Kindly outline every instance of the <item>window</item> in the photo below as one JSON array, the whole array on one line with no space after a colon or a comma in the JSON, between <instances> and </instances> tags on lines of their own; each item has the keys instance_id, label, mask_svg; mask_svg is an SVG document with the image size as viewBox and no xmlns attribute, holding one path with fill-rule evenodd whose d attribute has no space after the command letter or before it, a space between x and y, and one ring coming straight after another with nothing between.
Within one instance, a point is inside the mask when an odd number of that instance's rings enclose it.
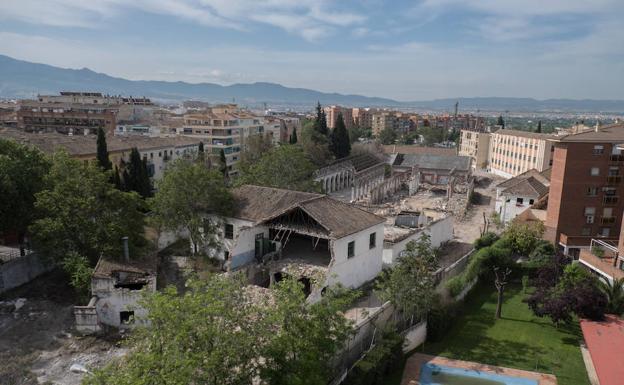
<instances>
[{"instance_id":1,"label":"window","mask_svg":"<svg viewBox=\"0 0 624 385\"><path fill-rule=\"evenodd\" d=\"M618 176L619 174L619 167L615 166L611 166L610 168L609 166L608 176Z\"/></svg>"},{"instance_id":2,"label":"window","mask_svg":"<svg viewBox=\"0 0 624 385\"><path fill-rule=\"evenodd\" d=\"M529 202L530 206L531 205L534 203L534 199L530 199Z\"/></svg>"},{"instance_id":3,"label":"window","mask_svg":"<svg viewBox=\"0 0 624 385\"><path fill-rule=\"evenodd\" d=\"M134 311L121 311L120 314L120 322L122 325L126 325L133 324L134 322Z\"/></svg>"},{"instance_id":4,"label":"window","mask_svg":"<svg viewBox=\"0 0 624 385\"><path fill-rule=\"evenodd\" d=\"M517 198L516 200L516 204L521 205L523 204L524 199L522 198Z\"/></svg>"},{"instance_id":5,"label":"window","mask_svg":"<svg viewBox=\"0 0 624 385\"><path fill-rule=\"evenodd\" d=\"M598 176L600 173L600 169L597 167L592 167L590 171L590 175L593 176Z\"/></svg>"},{"instance_id":6,"label":"window","mask_svg":"<svg viewBox=\"0 0 624 385\"><path fill-rule=\"evenodd\" d=\"M226 222L225 227L225 231L224 238L229 239L233 239L234 231L234 226L231 224L227 224Z\"/></svg>"},{"instance_id":7,"label":"window","mask_svg":"<svg viewBox=\"0 0 624 385\"><path fill-rule=\"evenodd\" d=\"M591 228L589 227L583 227L581 231L581 235L585 236L589 236L591 233Z\"/></svg>"},{"instance_id":8,"label":"window","mask_svg":"<svg viewBox=\"0 0 624 385\"><path fill-rule=\"evenodd\" d=\"M587 192L587 196L589 196L593 197L597 196L598 190L598 188L596 187L588 187Z\"/></svg>"},{"instance_id":9,"label":"window","mask_svg":"<svg viewBox=\"0 0 624 385\"><path fill-rule=\"evenodd\" d=\"M604 146L602 145L594 145L592 153L594 155L600 155L604 153Z\"/></svg>"},{"instance_id":10,"label":"window","mask_svg":"<svg viewBox=\"0 0 624 385\"><path fill-rule=\"evenodd\" d=\"M355 253L355 241L352 241L348 243L347 257L350 258L354 257Z\"/></svg>"},{"instance_id":11,"label":"window","mask_svg":"<svg viewBox=\"0 0 624 385\"><path fill-rule=\"evenodd\" d=\"M609 218L612 217L613 212L613 208L609 207L607 208L603 208L603 217Z\"/></svg>"},{"instance_id":12,"label":"window","mask_svg":"<svg viewBox=\"0 0 624 385\"><path fill-rule=\"evenodd\" d=\"M584 211L584 214L586 218L586 223L590 224L594 223L595 209L595 207L586 207Z\"/></svg>"},{"instance_id":13,"label":"window","mask_svg":"<svg viewBox=\"0 0 624 385\"><path fill-rule=\"evenodd\" d=\"M604 187L603 190L606 196L615 196L617 191L615 187Z\"/></svg>"},{"instance_id":14,"label":"window","mask_svg":"<svg viewBox=\"0 0 624 385\"><path fill-rule=\"evenodd\" d=\"M371 233L369 237L369 249L372 249L376 247L376 233Z\"/></svg>"},{"instance_id":15,"label":"window","mask_svg":"<svg viewBox=\"0 0 624 385\"><path fill-rule=\"evenodd\" d=\"M605 237L609 237L610 235L610 230L612 230L608 227L603 227L601 230L601 236Z\"/></svg>"}]
</instances>

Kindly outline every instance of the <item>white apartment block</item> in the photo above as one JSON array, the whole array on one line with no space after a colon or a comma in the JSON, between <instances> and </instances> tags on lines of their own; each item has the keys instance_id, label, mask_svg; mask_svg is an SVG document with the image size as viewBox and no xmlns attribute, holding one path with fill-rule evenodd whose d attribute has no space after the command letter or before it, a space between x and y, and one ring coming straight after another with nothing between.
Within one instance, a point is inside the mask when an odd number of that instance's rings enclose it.
<instances>
[{"instance_id":1,"label":"white apartment block","mask_svg":"<svg viewBox=\"0 0 624 385\"><path fill-rule=\"evenodd\" d=\"M521 174L531 169L535 169L539 172L543 171L551 167L554 148L553 143L549 140L556 137L553 135L506 129L499 129L491 134L488 159L487 170L492 173L506 178L510 178Z\"/></svg>"},{"instance_id":2,"label":"white apartment block","mask_svg":"<svg viewBox=\"0 0 624 385\"><path fill-rule=\"evenodd\" d=\"M205 152L218 159L222 149L225 154L227 166L231 176L237 174L236 164L240 161L241 152L249 136L264 133L264 118L250 113L241 109L236 104L229 104L211 107L204 110L185 114L183 127L177 130L182 135L200 139L204 144Z\"/></svg>"},{"instance_id":3,"label":"white apartment block","mask_svg":"<svg viewBox=\"0 0 624 385\"><path fill-rule=\"evenodd\" d=\"M474 130L465 129L461 131L459 149L458 155L472 157L472 166L476 169L484 169L487 167L490 147L490 133Z\"/></svg>"}]
</instances>

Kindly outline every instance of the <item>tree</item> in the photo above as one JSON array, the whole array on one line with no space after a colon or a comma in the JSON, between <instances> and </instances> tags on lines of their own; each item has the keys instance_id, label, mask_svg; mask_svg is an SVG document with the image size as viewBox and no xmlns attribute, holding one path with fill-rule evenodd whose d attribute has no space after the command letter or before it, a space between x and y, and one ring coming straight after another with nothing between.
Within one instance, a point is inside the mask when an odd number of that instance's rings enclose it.
<instances>
[{"instance_id":1,"label":"tree","mask_svg":"<svg viewBox=\"0 0 624 385\"><path fill-rule=\"evenodd\" d=\"M600 288L607 298L608 303L606 310L608 313L613 314L620 316L624 313L624 278L615 278L611 281L603 278L601 278L599 282Z\"/></svg>"},{"instance_id":2,"label":"tree","mask_svg":"<svg viewBox=\"0 0 624 385\"><path fill-rule=\"evenodd\" d=\"M341 314L353 299L353 294L330 287L325 296L315 304L307 304L300 282L287 278L260 295L249 296L252 289L247 286L242 275L211 275L206 280L190 280L187 292L181 296L172 286L148 296L143 305L148 311L149 328L139 328L132 334L129 354L86 378L86 384L96 385L113 384L125 385L144 384L164 385L175 384L242 385L257 383L279 385L293 384L306 385L326 384L330 381L332 359L352 332L351 323Z\"/></svg>"},{"instance_id":3,"label":"tree","mask_svg":"<svg viewBox=\"0 0 624 385\"><path fill-rule=\"evenodd\" d=\"M295 126L289 140L290 145L291 144L296 144L298 140L297 135L296 127Z\"/></svg>"},{"instance_id":4,"label":"tree","mask_svg":"<svg viewBox=\"0 0 624 385\"><path fill-rule=\"evenodd\" d=\"M204 145L203 141L200 141L198 148L198 153L200 154L204 154L205 150L204 149Z\"/></svg>"},{"instance_id":5,"label":"tree","mask_svg":"<svg viewBox=\"0 0 624 385\"><path fill-rule=\"evenodd\" d=\"M173 231L184 230L188 231L193 249L193 254L197 254L205 245L214 249L219 249L216 239L216 222L208 219L210 215L228 215L233 208L233 199L225 184L224 178L218 171L214 171L185 159L177 159L167 168L162 179L157 182L157 193L149 202L157 220L165 228Z\"/></svg>"},{"instance_id":6,"label":"tree","mask_svg":"<svg viewBox=\"0 0 624 385\"><path fill-rule=\"evenodd\" d=\"M418 242L411 241L407 244L403 256L399 257L395 267L383 271L377 288L377 292L382 300L389 301L407 317L413 316L417 318L424 316L432 306L436 295L435 290L436 283L434 273L438 266L437 258L431 245L429 235L423 232Z\"/></svg>"},{"instance_id":7,"label":"tree","mask_svg":"<svg viewBox=\"0 0 624 385\"><path fill-rule=\"evenodd\" d=\"M104 170L112 170L112 163L109 158L107 147L106 136L104 131L102 127L99 126L97 136L97 162L100 167Z\"/></svg>"},{"instance_id":8,"label":"tree","mask_svg":"<svg viewBox=\"0 0 624 385\"><path fill-rule=\"evenodd\" d=\"M540 119L538 122L537 130L536 128L536 133L542 133L542 123Z\"/></svg>"},{"instance_id":9,"label":"tree","mask_svg":"<svg viewBox=\"0 0 624 385\"><path fill-rule=\"evenodd\" d=\"M542 238L544 231L544 226L542 222L526 223L513 221L507 228L504 234L504 238L509 241L512 251L523 256L528 256L535 248Z\"/></svg>"},{"instance_id":10,"label":"tree","mask_svg":"<svg viewBox=\"0 0 624 385\"><path fill-rule=\"evenodd\" d=\"M319 191L319 184L314 180L315 165L308 159L301 148L295 145L283 145L272 149L268 152L257 162L241 172L240 176L236 179L236 185L251 184L302 191Z\"/></svg>"},{"instance_id":11,"label":"tree","mask_svg":"<svg viewBox=\"0 0 624 385\"><path fill-rule=\"evenodd\" d=\"M146 158L142 159L138 150L135 146L131 151L130 156L130 161L125 171L128 171L124 175L124 183L126 191L134 191L144 198L150 197L152 193L152 187L150 178L148 174L147 163Z\"/></svg>"},{"instance_id":12,"label":"tree","mask_svg":"<svg viewBox=\"0 0 624 385\"><path fill-rule=\"evenodd\" d=\"M381 143L385 145L394 144L397 138L397 134L396 133L393 129L389 128L386 128L380 132L379 135L379 139Z\"/></svg>"},{"instance_id":13,"label":"tree","mask_svg":"<svg viewBox=\"0 0 624 385\"><path fill-rule=\"evenodd\" d=\"M220 151L219 158L219 170L223 176L223 177L228 178L229 174L227 163L227 159L223 147Z\"/></svg>"},{"instance_id":14,"label":"tree","mask_svg":"<svg viewBox=\"0 0 624 385\"><path fill-rule=\"evenodd\" d=\"M505 127L505 122L502 116L503 115L499 115L498 119L497 120L497 124L495 125L501 126L502 129L506 128Z\"/></svg>"},{"instance_id":15,"label":"tree","mask_svg":"<svg viewBox=\"0 0 624 385\"><path fill-rule=\"evenodd\" d=\"M427 126L420 128L419 133L423 138L424 144L427 146L432 146L436 143L440 143L444 141L444 133L443 129Z\"/></svg>"},{"instance_id":16,"label":"tree","mask_svg":"<svg viewBox=\"0 0 624 385\"><path fill-rule=\"evenodd\" d=\"M306 156L312 163L318 167L322 167L330 163L333 159L333 155L329 149L328 138L325 136L317 132L314 128L314 122L309 122L303 125L301 137L298 141L301 145Z\"/></svg>"},{"instance_id":17,"label":"tree","mask_svg":"<svg viewBox=\"0 0 624 385\"><path fill-rule=\"evenodd\" d=\"M122 237L128 236L132 256L140 255L146 244L144 237L144 216L141 212L143 203L137 194L119 191L109 182L108 177L99 167L92 163L87 164L70 158L64 151L54 153L52 166L45 180L48 187L36 194L35 207L39 217L30 227L34 247L44 256L54 262L58 262L66 266L81 266L76 256L82 257L83 265L93 267L101 256L117 259L123 255ZM68 263L67 258L73 258L75 263ZM72 276L76 271L68 271Z\"/></svg>"},{"instance_id":18,"label":"tree","mask_svg":"<svg viewBox=\"0 0 624 385\"><path fill-rule=\"evenodd\" d=\"M351 143L349 139L349 135L346 129L342 113L339 113L337 117L335 127L331 133L330 142L330 149L333 153L336 159L340 159L345 157L349 155L351 150Z\"/></svg>"},{"instance_id":19,"label":"tree","mask_svg":"<svg viewBox=\"0 0 624 385\"><path fill-rule=\"evenodd\" d=\"M122 180L120 174L120 172L117 165L115 165L113 169L112 184L118 189L124 191L123 181Z\"/></svg>"},{"instance_id":20,"label":"tree","mask_svg":"<svg viewBox=\"0 0 624 385\"><path fill-rule=\"evenodd\" d=\"M326 115L319 101L316 108L316 116L313 127L315 131L324 137L328 137L329 131L326 119Z\"/></svg>"},{"instance_id":21,"label":"tree","mask_svg":"<svg viewBox=\"0 0 624 385\"><path fill-rule=\"evenodd\" d=\"M498 267L494 268L495 279L494 283L497 290L497 306L495 315L497 319L501 318L503 299L504 291L505 287L508 283L508 279L511 273L511 268L506 268L503 270Z\"/></svg>"},{"instance_id":22,"label":"tree","mask_svg":"<svg viewBox=\"0 0 624 385\"><path fill-rule=\"evenodd\" d=\"M206 161L206 159L204 145L202 141L201 140L198 146L198 151L197 158L198 162L202 163L203 165ZM165 150L165 156L167 156L167 152Z\"/></svg>"},{"instance_id":23,"label":"tree","mask_svg":"<svg viewBox=\"0 0 624 385\"><path fill-rule=\"evenodd\" d=\"M36 194L45 188L45 177L49 170L50 163L47 157L38 149L18 144L13 141L0 139L0 233L16 232L20 246L21 255L25 254L24 246L25 238L28 228L35 218L35 212L34 207Z\"/></svg>"}]
</instances>

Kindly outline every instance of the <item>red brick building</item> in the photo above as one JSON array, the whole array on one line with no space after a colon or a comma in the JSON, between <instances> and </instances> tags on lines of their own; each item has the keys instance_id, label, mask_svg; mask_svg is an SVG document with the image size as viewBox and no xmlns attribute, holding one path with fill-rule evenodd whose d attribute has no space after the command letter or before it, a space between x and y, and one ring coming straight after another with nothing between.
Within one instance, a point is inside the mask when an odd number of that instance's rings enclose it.
<instances>
[{"instance_id":1,"label":"red brick building","mask_svg":"<svg viewBox=\"0 0 624 385\"><path fill-rule=\"evenodd\" d=\"M613 241L618 239L622 222L622 215L624 211L624 200L622 178L624 174L624 155L622 151L624 140L624 124L620 123L599 128L595 130L553 138L554 150L546 223L546 238L558 245L566 254L578 257L580 250L589 248L592 238L608 241Z\"/></svg>"}]
</instances>

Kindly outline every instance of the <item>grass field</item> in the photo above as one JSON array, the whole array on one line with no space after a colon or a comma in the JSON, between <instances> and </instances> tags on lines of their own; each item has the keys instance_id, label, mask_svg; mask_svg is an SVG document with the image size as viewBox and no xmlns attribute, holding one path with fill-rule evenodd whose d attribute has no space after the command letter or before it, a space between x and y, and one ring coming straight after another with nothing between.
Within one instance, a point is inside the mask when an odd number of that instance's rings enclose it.
<instances>
[{"instance_id":1,"label":"grass field","mask_svg":"<svg viewBox=\"0 0 624 385\"><path fill-rule=\"evenodd\" d=\"M557 375L558 385L585 385L589 384L579 345L582 335L577 322L571 326L567 325L556 327L549 319L536 317L522 300L526 297L520 285L509 285L506 290L501 320L494 319L496 304L496 294L493 287L481 285L474 290L466 301L464 314L457 319L454 325L440 342L432 343L427 342L424 346L417 349L428 354L475 362L552 374ZM397 373L388 379L387 384L399 384L401 375Z\"/></svg>"}]
</instances>

